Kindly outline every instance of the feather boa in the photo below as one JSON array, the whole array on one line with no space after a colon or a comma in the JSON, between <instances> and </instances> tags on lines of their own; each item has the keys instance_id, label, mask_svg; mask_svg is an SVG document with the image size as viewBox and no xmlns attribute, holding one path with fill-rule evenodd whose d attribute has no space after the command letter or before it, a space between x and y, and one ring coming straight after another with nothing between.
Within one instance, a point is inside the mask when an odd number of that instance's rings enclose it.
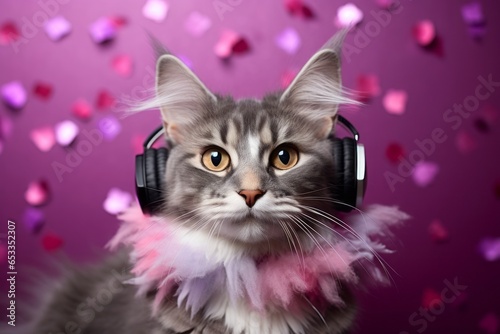
<instances>
[{"instance_id":1,"label":"feather boa","mask_svg":"<svg viewBox=\"0 0 500 334\"><path fill-rule=\"evenodd\" d=\"M249 256L240 256L228 261L219 261L208 258L202 250L180 242L173 234L176 225L169 222L166 218L144 216L137 205L133 205L118 217L123 222L117 233L108 245L114 250L120 243L131 247L132 272L136 276L129 282L139 286L139 293L145 293L153 288L157 291L153 307L156 312L165 297L176 294L179 305L183 303L194 315L205 306L215 294L226 291L233 303L242 298L254 309L263 311L268 307L280 307L292 312L301 312L297 305L303 304L305 300L319 309L332 305L342 305L343 301L340 295L340 284L358 285L367 281L387 282L387 276L381 270L375 255L391 251L377 239L390 234L389 228L407 219L407 215L396 208L377 205L367 208L366 213L350 215L347 228L338 231L328 230L330 235L321 236L321 240L325 241L321 248L317 246L304 255L289 253L274 257L255 259Z\"/></svg>"}]
</instances>

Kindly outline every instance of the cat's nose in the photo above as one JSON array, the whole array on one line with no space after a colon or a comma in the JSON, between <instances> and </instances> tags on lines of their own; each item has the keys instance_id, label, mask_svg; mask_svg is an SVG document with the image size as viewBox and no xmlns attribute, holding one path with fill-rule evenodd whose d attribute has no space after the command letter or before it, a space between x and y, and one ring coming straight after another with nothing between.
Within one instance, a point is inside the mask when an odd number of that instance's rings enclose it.
<instances>
[{"instance_id":1,"label":"cat's nose","mask_svg":"<svg viewBox=\"0 0 500 334\"><path fill-rule=\"evenodd\" d=\"M249 208L253 207L257 200L262 197L265 193L266 192L259 189L255 190L248 190L244 189L237 193L244 198L246 203Z\"/></svg>"}]
</instances>

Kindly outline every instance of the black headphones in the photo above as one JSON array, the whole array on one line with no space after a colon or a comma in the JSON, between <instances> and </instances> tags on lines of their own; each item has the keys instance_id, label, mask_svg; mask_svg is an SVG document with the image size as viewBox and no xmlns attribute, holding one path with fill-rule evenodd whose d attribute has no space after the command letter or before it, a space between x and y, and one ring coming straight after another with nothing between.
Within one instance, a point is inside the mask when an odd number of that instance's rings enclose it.
<instances>
[{"instance_id":1,"label":"black headphones","mask_svg":"<svg viewBox=\"0 0 500 334\"><path fill-rule=\"evenodd\" d=\"M353 134L353 138L331 138L334 161L335 176L331 181L329 186L332 192L332 198L340 203L335 203L335 208L339 211L348 212L361 205L366 187L366 163L364 146L359 143L359 134L355 127L346 119L339 115L337 121ZM151 147L154 143L164 132L162 125L152 133L143 143L144 153L136 156L136 193L143 212L153 215L161 211L164 200L166 164L169 154L168 149L164 147L156 149Z\"/></svg>"}]
</instances>

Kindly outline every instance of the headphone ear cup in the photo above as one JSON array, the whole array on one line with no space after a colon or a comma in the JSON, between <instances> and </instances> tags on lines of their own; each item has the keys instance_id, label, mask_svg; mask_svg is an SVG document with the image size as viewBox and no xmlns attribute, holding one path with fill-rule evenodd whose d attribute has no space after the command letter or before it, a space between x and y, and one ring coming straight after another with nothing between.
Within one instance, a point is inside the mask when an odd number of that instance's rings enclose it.
<instances>
[{"instance_id":1,"label":"headphone ear cup","mask_svg":"<svg viewBox=\"0 0 500 334\"><path fill-rule=\"evenodd\" d=\"M142 157L143 167L142 165L143 179L144 181L142 185L136 184L139 201L143 212L153 214L160 211L164 201L165 183L166 164L168 157L168 152L166 148L160 148L158 149L146 149Z\"/></svg>"},{"instance_id":2,"label":"headphone ear cup","mask_svg":"<svg viewBox=\"0 0 500 334\"><path fill-rule=\"evenodd\" d=\"M334 173L333 182L331 183L333 199L339 203L334 203L335 210L346 212L351 211L356 204L356 160L356 141L351 138L345 138L341 139L335 138L332 141L332 145L334 164Z\"/></svg>"}]
</instances>

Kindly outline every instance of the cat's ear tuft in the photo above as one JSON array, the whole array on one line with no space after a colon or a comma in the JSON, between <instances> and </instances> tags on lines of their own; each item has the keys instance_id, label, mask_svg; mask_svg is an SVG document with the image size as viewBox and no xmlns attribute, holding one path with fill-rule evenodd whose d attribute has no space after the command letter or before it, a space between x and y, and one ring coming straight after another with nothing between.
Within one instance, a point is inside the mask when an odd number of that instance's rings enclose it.
<instances>
[{"instance_id":1,"label":"cat's ear tuft","mask_svg":"<svg viewBox=\"0 0 500 334\"><path fill-rule=\"evenodd\" d=\"M341 73L341 47L346 31L341 31L325 44L305 65L282 95L280 99L280 103L283 107L292 112L297 112L315 121L324 122L331 125L338 111L339 105L357 103L345 96L342 88ZM320 136L327 137L332 127L326 126L322 126Z\"/></svg>"},{"instance_id":2,"label":"cat's ear tuft","mask_svg":"<svg viewBox=\"0 0 500 334\"><path fill-rule=\"evenodd\" d=\"M173 55L167 54L162 56L158 59L156 71L157 75L156 82L156 104L160 108L167 135L176 142L181 141L182 128L187 125L192 124L201 119L205 110L210 109L216 101L216 98L187 66L183 62Z\"/></svg>"}]
</instances>

